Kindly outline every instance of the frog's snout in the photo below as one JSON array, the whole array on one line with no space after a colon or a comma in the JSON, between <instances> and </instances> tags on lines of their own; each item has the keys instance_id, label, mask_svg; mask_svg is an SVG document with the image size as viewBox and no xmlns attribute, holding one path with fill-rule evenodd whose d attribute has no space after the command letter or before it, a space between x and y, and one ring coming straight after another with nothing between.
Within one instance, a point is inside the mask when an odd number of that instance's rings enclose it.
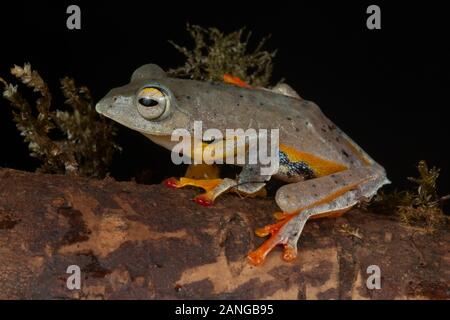
<instances>
[{"instance_id":1,"label":"frog's snout","mask_svg":"<svg viewBox=\"0 0 450 320\"><path fill-rule=\"evenodd\" d=\"M95 107L96 112L101 114L105 115L108 109L112 108L113 104L113 99L109 98L104 98L97 103Z\"/></svg>"},{"instance_id":2,"label":"frog's snout","mask_svg":"<svg viewBox=\"0 0 450 320\"><path fill-rule=\"evenodd\" d=\"M102 114L103 114L104 110L105 109L103 104L100 102L98 102L95 107L96 112Z\"/></svg>"}]
</instances>

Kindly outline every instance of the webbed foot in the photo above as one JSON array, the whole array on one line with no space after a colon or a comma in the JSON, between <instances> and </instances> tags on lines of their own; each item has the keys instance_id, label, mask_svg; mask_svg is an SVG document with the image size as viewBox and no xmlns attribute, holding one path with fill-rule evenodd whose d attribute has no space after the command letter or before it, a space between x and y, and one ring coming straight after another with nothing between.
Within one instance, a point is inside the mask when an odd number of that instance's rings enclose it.
<instances>
[{"instance_id":1,"label":"webbed foot","mask_svg":"<svg viewBox=\"0 0 450 320\"><path fill-rule=\"evenodd\" d=\"M194 179L181 177L178 181L176 178L170 178L165 181L165 185L172 188L180 188L184 187L189 186L199 187L205 190L206 192L195 197L193 200L199 204L205 206L211 206L214 202L214 201L217 196L217 187L220 186L224 179Z\"/></svg>"},{"instance_id":2,"label":"webbed foot","mask_svg":"<svg viewBox=\"0 0 450 320\"><path fill-rule=\"evenodd\" d=\"M282 256L285 261L291 261L295 259L297 255L297 241L302 229L300 220L301 216L297 213L291 214L278 212L274 214L280 221L274 224L268 225L255 231L257 236L264 237L270 234L270 238L263 243L258 249L248 254L248 258L251 264L258 265L262 263L269 252L273 250L278 245L283 245L283 254Z\"/></svg>"}]
</instances>

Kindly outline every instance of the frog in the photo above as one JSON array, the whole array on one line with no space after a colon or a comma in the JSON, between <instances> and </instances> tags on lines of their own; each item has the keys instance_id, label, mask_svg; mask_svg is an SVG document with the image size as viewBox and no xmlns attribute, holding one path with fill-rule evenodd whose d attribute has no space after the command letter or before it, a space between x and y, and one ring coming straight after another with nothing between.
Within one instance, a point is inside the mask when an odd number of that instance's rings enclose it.
<instances>
[{"instance_id":1,"label":"frog","mask_svg":"<svg viewBox=\"0 0 450 320\"><path fill-rule=\"evenodd\" d=\"M134 71L128 84L112 89L96 105L96 112L124 126L141 133L153 142L171 151L178 142L171 139L172 132L181 128L193 135L195 121L202 121L204 129L215 128L223 131L230 128L252 128L279 129L278 165L277 171L263 175L258 164L243 164L240 173L233 179L214 176L170 178L165 181L166 185L176 189L191 186L202 188L205 192L196 196L194 200L201 205L213 205L219 196L227 192L234 192L251 197L261 192L272 177L283 182L274 195L274 199L280 210L274 213L275 223L259 227L255 232L257 236L268 237L261 245L247 255L249 263L259 266L275 247L282 247L282 258L286 261L292 261L298 256L298 241L306 223L310 219L339 217L360 203L370 200L382 186L389 183L385 169L373 159L355 142L327 117L315 103L303 98L288 84L282 83L270 88L254 87L230 75L226 75L223 82L203 81L171 77L157 64L145 64ZM201 148L211 145L211 141L205 141L202 137L190 136L199 141ZM187 152L187 157L192 157L193 152Z\"/></svg>"}]
</instances>

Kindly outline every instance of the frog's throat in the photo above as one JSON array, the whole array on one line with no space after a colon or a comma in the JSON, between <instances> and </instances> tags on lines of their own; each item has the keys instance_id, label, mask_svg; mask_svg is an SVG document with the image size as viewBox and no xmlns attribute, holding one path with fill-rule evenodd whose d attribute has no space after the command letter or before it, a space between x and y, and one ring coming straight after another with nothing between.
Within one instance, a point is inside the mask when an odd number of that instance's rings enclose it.
<instances>
[{"instance_id":1,"label":"frog's throat","mask_svg":"<svg viewBox=\"0 0 450 320\"><path fill-rule=\"evenodd\" d=\"M171 136L169 135L155 135L144 133L143 132L141 133L153 142L171 151L178 142L176 141L171 141Z\"/></svg>"},{"instance_id":2,"label":"frog's throat","mask_svg":"<svg viewBox=\"0 0 450 320\"><path fill-rule=\"evenodd\" d=\"M209 156L210 161L220 160L218 159L224 160L230 153L234 155L236 154L236 150L235 146L232 146L231 149L222 145L226 140L216 141L216 146L222 146L222 148L215 148L215 143L211 144L200 140L196 140L189 136L181 137L184 139L190 139L190 152L183 152L183 156L193 159L200 159L205 160L206 152ZM171 136L167 135L155 135L144 133L143 134L149 139L155 143L173 152L175 148L181 141L172 141Z\"/></svg>"}]
</instances>

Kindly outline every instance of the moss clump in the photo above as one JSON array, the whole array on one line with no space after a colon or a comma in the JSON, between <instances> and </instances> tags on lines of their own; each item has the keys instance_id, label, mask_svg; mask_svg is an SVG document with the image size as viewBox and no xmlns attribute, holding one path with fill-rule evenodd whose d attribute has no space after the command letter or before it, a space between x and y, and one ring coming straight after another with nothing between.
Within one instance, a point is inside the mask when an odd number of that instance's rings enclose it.
<instances>
[{"instance_id":1,"label":"moss clump","mask_svg":"<svg viewBox=\"0 0 450 320\"><path fill-rule=\"evenodd\" d=\"M174 47L186 57L185 65L178 68L169 70L170 75L176 77L184 77L197 80L222 81L224 74L228 74L237 77L254 86L260 86L264 87L269 86L273 68L272 61L277 51L270 52L263 49L268 37L263 38L253 51L249 49L249 41L251 36L251 32L246 33L244 28L228 34L225 34L215 28L205 28L195 25L188 25L187 30L194 41L194 47L189 49L171 42Z\"/></svg>"},{"instance_id":2,"label":"moss clump","mask_svg":"<svg viewBox=\"0 0 450 320\"><path fill-rule=\"evenodd\" d=\"M412 182L416 187L410 190L398 191L396 190L391 193L381 192L375 197L370 206L373 209L380 212L395 213L400 217L400 220L409 225L421 226L430 231L434 231L438 227L446 225L449 219L443 212L443 202L449 198L449 196L443 197L439 196L437 190L437 180L439 176L440 170L434 167L430 169L425 161L421 160L417 166L419 177L409 177L408 180Z\"/></svg>"},{"instance_id":3,"label":"moss clump","mask_svg":"<svg viewBox=\"0 0 450 320\"><path fill-rule=\"evenodd\" d=\"M13 118L19 131L28 145L31 156L39 159L42 163L38 171L49 173L71 174L92 177L105 177L114 152L120 149L113 141L116 133L112 123L101 117L96 113L93 101L88 88L76 86L74 80L66 77L61 80L61 89L65 98L65 102L70 111L52 109L52 95L47 85L37 71L31 69L30 64L25 64L24 67L14 66L10 73L39 95L33 108L31 103L19 92L17 85L11 84L0 78L0 82L4 85L3 97L10 101L13 108Z\"/></svg>"}]
</instances>

